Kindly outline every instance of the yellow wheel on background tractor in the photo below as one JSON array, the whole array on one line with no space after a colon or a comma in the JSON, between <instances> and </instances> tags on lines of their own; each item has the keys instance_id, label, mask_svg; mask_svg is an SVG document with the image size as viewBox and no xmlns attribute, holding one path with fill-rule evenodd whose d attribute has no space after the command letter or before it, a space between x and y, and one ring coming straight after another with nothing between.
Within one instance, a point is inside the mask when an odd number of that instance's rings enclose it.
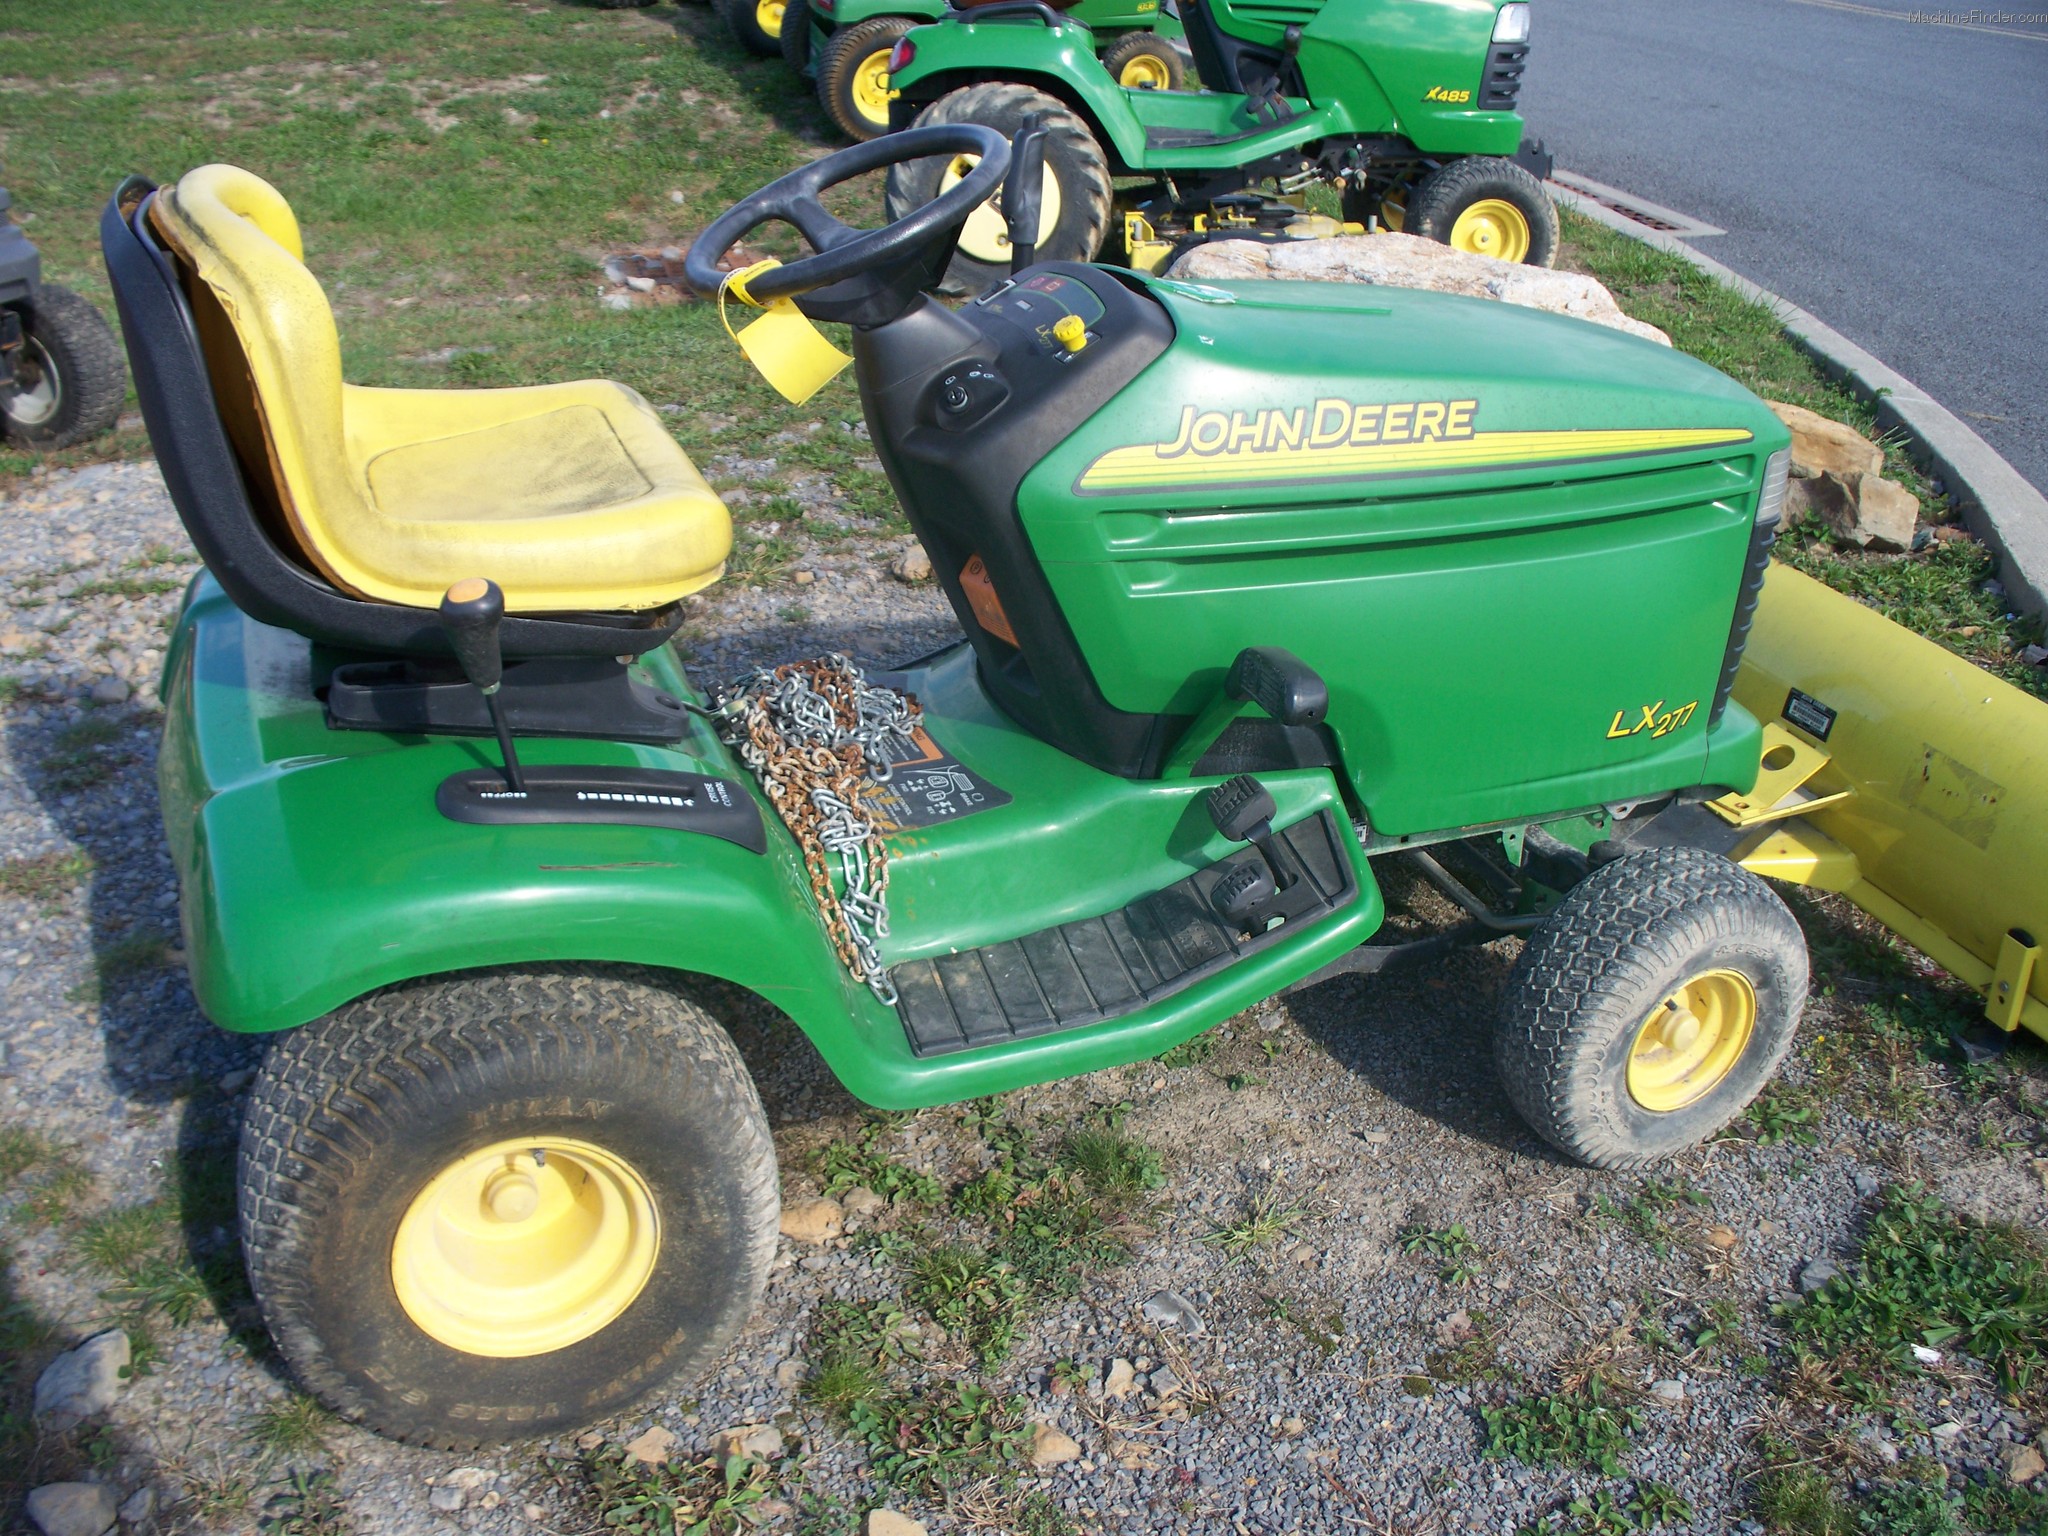
<instances>
[{"instance_id":1,"label":"yellow wheel on background tractor","mask_svg":"<svg viewBox=\"0 0 2048 1536\"><path fill-rule=\"evenodd\" d=\"M1755 1027L1757 1012L1756 992L1747 977L1737 970L1717 969L1690 978L1652 1011L1637 1034L1628 1058L1627 1083L1631 1098L1645 1109L1665 1114L1694 1102L1721 1085L1747 1048Z\"/></svg>"},{"instance_id":2,"label":"yellow wheel on background tractor","mask_svg":"<svg viewBox=\"0 0 2048 1536\"><path fill-rule=\"evenodd\" d=\"M889 81L889 61L896 43L916 24L910 17L880 16L833 31L819 47L815 72L820 103L839 128L857 141L871 141L889 132L892 92Z\"/></svg>"},{"instance_id":3,"label":"yellow wheel on background tractor","mask_svg":"<svg viewBox=\"0 0 2048 1536\"><path fill-rule=\"evenodd\" d=\"M1472 156L1442 164L1409 187L1397 226L1383 218L1387 226L1473 254L1543 267L1554 263L1559 237L1558 214L1541 182L1523 166L1503 157Z\"/></svg>"},{"instance_id":4,"label":"yellow wheel on background tractor","mask_svg":"<svg viewBox=\"0 0 2048 1536\"><path fill-rule=\"evenodd\" d=\"M962 228L958 249L972 259L992 265L1005 264L1010 260L1011 244L1001 209L1001 190L971 214ZM1062 207L1061 189L1050 159L1042 170L1042 199L1038 235L1040 243L1057 227ZM942 174L937 190L940 195L952 189L979 164L979 156L962 154L953 158Z\"/></svg>"},{"instance_id":5,"label":"yellow wheel on background tractor","mask_svg":"<svg viewBox=\"0 0 2048 1536\"><path fill-rule=\"evenodd\" d=\"M719 10L735 40L751 53L762 56L772 56L781 53L780 32L784 17L786 0L718 0Z\"/></svg>"},{"instance_id":6,"label":"yellow wheel on background tractor","mask_svg":"<svg viewBox=\"0 0 2048 1536\"><path fill-rule=\"evenodd\" d=\"M1532 933L1510 975L1494 1040L1504 1090L1531 1127L1566 1155L1596 1167L1633 1170L1695 1145L1716 1134L1746 1107L1774 1074L1792 1044L1809 982L1804 936L1786 906L1763 881L1717 855L1669 846L1627 854L1590 870Z\"/></svg>"},{"instance_id":7,"label":"yellow wheel on background tractor","mask_svg":"<svg viewBox=\"0 0 2048 1536\"><path fill-rule=\"evenodd\" d=\"M1470 204L1454 221L1448 242L1454 249L1518 263L1526 258L1532 242L1529 222L1522 210L1504 199L1488 198Z\"/></svg>"},{"instance_id":8,"label":"yellow wheel on background tractor","mask_svg":"<svg viewBox=\"0 0 2048 1536\"><path fill-rule=\"evenodd\" d=\"M456 1158L429 1181L401 1216L392 1250L391 1279L400 1304L422 1332L456 1350L492 1358L520 1358L569 1347L605 1328L632 1304L653 1274L661 1242L661 1221L647 1184L630 1163L587 1141L551 1138L503 1140Z\"/></svg>"},{"instance_id":9,"label":"yellow wheel on background tractor","mask_svg":"<svg viewBox=\"0 0 2048 1536\"><path fill-rule=\"evenodd\" d=\"M1102 63L1119 85L1127 89L1160 90L1181 90L1185 83L1185 68L1181 56L1172 43L1149 31L1132 31L1118 39L1102 56Z\"/></svg>"},{"instance_id":10,"label":"yellow wheel on background tractor","mask_svg":"<svg viewBox=\"0 0 2048 1536\"><path fill-rule=\"evenodd\" d=\"M331 1409L386 1436L450 1450L562 1433L618 1413L669 1379L705 1369L740 1331L763 1291L776 1240L780 1194L772 1138L746 1066L723 1029L669 978L625 967L565 966L468 971L385 987L291 1032L272 1047L253 1086L243 1125L239 1167L241 1237L252 1289L274 1340L301 1385Z\"/></svg>"}]
</instances>

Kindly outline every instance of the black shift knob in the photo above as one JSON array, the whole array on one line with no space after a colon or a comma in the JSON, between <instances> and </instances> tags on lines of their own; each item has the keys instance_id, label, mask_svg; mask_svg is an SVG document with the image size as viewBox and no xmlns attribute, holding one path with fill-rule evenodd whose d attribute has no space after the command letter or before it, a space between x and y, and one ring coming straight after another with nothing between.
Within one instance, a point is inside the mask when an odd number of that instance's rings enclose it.
<instances>
[{"instance_id":1,"label":"black shift knob","mask_svg":"<svg viewBox=\"0 0 2048 1536\"><path fill-rule=\"evenodd\" d=\"M498 631L504 615L504 601L501 588L486 578L468 578L449 586L439 605L440 619L467 679L486 695L496 692L503 674Z\"/></svg>"}]
</instances>

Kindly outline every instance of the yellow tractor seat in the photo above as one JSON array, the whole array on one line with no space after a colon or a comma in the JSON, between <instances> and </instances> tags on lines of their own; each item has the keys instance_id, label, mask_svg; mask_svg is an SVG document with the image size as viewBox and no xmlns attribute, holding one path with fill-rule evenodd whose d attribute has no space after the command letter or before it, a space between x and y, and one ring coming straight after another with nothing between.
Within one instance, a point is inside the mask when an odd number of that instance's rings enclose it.
<instances>
[{"instance_id":1,"label":"yellow tractor seat","mask_svg":"<svg viewBox=\"0 0 2048 1536\"><path fill-rule=\"evenodd\" d=\"M729 512L640 395L603 379L499 390L368 389L342 381L338 335L324 292L304 263L297 219L276 189L247 170L212 164L192 171L151 203L153 226L177 259L222 419L269 530L342 592L388 603L432 609L448 586L464 577L490 577L503 589L508 613L651 610L702 588L720 576L732 540Z\"/></svg>"}]
</instances>

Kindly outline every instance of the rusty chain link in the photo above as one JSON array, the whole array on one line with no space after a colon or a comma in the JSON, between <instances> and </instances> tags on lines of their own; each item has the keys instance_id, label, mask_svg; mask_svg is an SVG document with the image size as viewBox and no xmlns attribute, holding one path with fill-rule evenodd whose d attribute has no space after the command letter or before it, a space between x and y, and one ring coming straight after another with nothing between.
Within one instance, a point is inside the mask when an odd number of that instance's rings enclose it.
<instances>
[{"instance_id":1,"label":"rusty chain link","mask_svg":"<svg viewBox=\"0 0 2048 1536\"><path fill-rule=\"evenodd\" d=\"M889 934L887 851L869 802L874 787L890 779L889 737L907 737L918 727L921 711L904 694L868 683L850 657L836 653L758 671L720 691L721 734L739 753L798 842L827 931L842 962L886 1006L895 1006L898 997L880 958L878 943ZM840 879L836 892L828 860L836 855Z\"/></svg>"}]
</instances>

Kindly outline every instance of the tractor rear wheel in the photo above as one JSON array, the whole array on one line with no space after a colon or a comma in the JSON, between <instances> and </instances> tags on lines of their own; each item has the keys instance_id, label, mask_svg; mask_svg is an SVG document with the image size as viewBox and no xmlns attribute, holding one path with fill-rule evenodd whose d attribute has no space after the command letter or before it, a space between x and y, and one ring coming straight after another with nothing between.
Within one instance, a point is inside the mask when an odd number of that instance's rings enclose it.
<instances>
[{"instance_id":1,"label":"tractor rear wheel","mask_svg":"<svg viewBox=\"0 0 2048 1536\"><path fill-rule=\"evenodd\" d=\"M890 114L889 59L897 41L919 23L910 17L877 16L834 32L820 51L816 73L818 95L827 113L841 130L858 141L869 141L889 132Z\"/></svg>"},{"instance_id":2,"label":"tractor rear wheel","mask_svg":"<svg viewBox=\"0 0 2048 1536\"><path fill-rule=\"evenodd\" d=\"M268 1054L250 1099L240 1149L240 1227L251 1284L276 1344L303 1385L335 1412L393 1438L451 1450L566 1431L616 1413L673 1375L703 1369L745 1324L763 1289L778 1227L777 1163L763 1112L742 1060L719 1024L655 973L570 966L480 971L399 984L358 1000L286 1037Z\"/></svg>"},{"instance_id":3,"label":"tractor rear wheel","mask_svg":"<svg viewBox=\"0 0 2048 1536\"><path fill-rule=\"evenodd\" d=\"M786 63L799 77L808 77L811 72L811 43L814 24L807 0L789 0L784 9L778 33L778 45Z\"/></svg>"},{"instance_id":4,"label":"tractor rear wheel","mask_svg":"<svg viewBox=\"0 0 2048 1536\"><path fill-rule=\"evenodd\" d=\"M1119 85L1131 89L1182 90L1185 84L1185 67L1178 51L1170 42L1149 31L1132 31L1121 38L1102 55L1102 63Z\"/></svg>"},{"instance_id":5,"label":"tractor rear wheel","mask_svg":"<svg viewBox=\"0 0 2048 1536\"><path fill-rule=\"evenodd\" d=\"M780 50L779 36L785 10L785 0L718 0L719 10L736 40L749 52L764 57L777 55Z\"/></svg>"},{"instance_id":6,"label":"tractor rear wheel","mask_svg":"<svg viewBox=\"0 0 2048 1536\"><path fill-rule=\"evenodd\" d=\"M1560 236L1559 215L1542 185L1530 172L1507 158L1474 156L1451 162L1429 173L1407 194L1398 227L1404 232L1438 241L1463 251L1538 266L1553 265Z\"/></svg>"},{"instance_id":7,"label":"tractor rear wheel","mask_svg":"<svg viewBox=\"0 0 2048 1536\"><path fill-rule=\"evenodd\" d=\"M1742 1112L1775 1073L1793 1042L1808 986L1808 958L1801 929L1785 905L1762 880L1721 858L1692 849L1664 848L1633 854L1598 868L1570 892L1526 945L1511 974L1496 1031L1496 1058L1505 1090L1526 1121L1548 1142L1577 1161L1604 1169L1636 1169L1704 1141Z\"/></svg>"},{"instance_id":8,"label":"tractor rear wheel","mask_svg":"<svg viewBox=\"0 0 2048 1536\"><path fill-rule=\"evenodd\" d=\"M917 125L969 122L985 124L1012 140L1030 114L1041 114L1047 130L1041 218L1036 254L1037 260L1089 261L1099 251L1109 226L1112 186L1107 160L1085 121L1055 98L1019 83L996 81L961 88L931 104L918 116ZM1009 275L1010 247L998 192L969 218L941 289L952 296L978 294ZM962 179L979 160L975 156L938 157L897 164L888 173L884 206L891 220L903 219Z\"/></svg>"},{"instance_id":9,"label":"tractor rear wheel","mask_svg":"<svg viewBox=\"0 0 2048 1536\"><path fill-rule=\"evenodd\" d=\"M24 342L14 358L13 390L0 395L0 439L35 451L63 448L101 434L115 425L126 394L126 377L118 344L104 318L90 302L60 285L42 284L34 308L19 311Z\"/></svg>"}]
</instances>

